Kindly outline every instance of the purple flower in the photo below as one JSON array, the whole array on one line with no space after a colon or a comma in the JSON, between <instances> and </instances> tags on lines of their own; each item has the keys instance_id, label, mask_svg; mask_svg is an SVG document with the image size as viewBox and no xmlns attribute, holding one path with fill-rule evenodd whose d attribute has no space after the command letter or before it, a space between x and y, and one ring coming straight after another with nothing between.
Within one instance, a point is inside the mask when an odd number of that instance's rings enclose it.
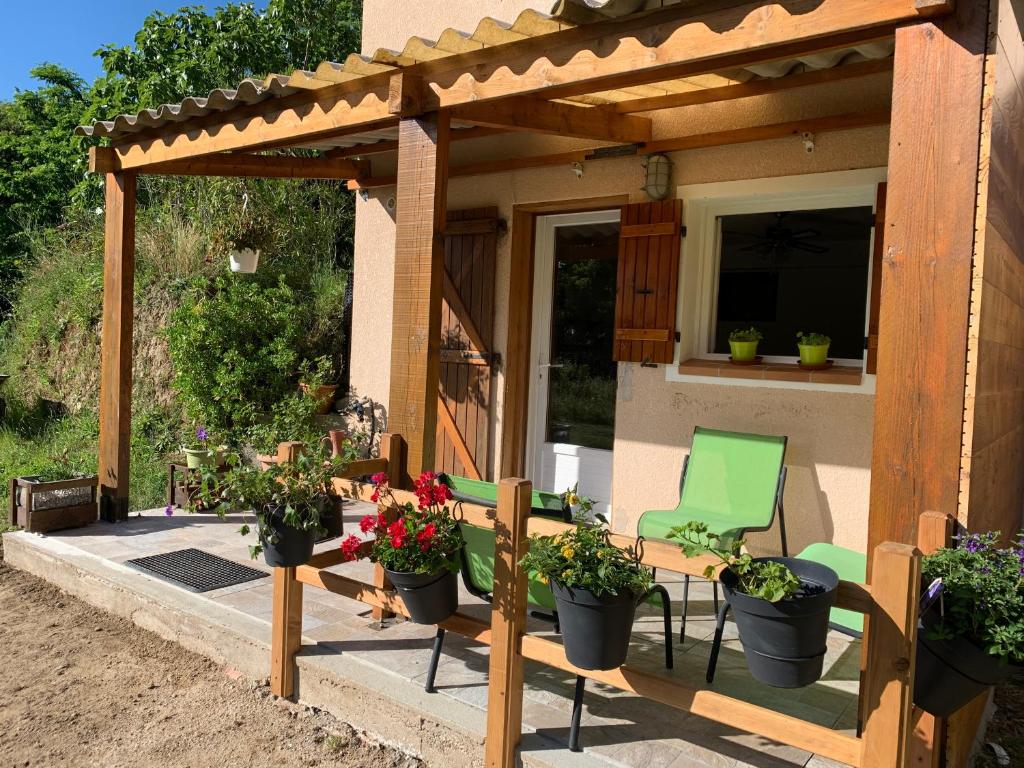
<instances>
[{"instance_id":1,"label":"purple flower","mask_svg":"<svg viewBox=\"0 0 1024 768\"><path fill-rule=\"evenodd\" d=\"M173 516L174 512L173 511L173 506L170 504L168 504L164 511L165 516L169 516L167 517Z\"/></svg>"},{"instance_id":2,"label":"purple flower","mask_svg":"<svg viewBox=\"0 0 1024 768\"><path fill-rule=\"evenodd\" d=\"M205 443L208 439L208 435L207 431L204 426L200 426L196 431L196 435L198 440Z\"/></svg>"}]
</instances>

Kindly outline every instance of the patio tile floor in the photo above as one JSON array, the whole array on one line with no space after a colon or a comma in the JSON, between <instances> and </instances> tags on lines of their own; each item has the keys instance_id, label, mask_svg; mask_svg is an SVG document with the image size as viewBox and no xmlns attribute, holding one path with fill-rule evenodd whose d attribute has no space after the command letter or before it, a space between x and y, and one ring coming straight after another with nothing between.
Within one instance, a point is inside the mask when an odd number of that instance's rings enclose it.
<instances>
[{"instance_id":1,"label":"patio tile floor","mask_svg":"<svg viewBox=\"0 0 1024 768\"><path fill-rule=\"evenodd\" d=\"M793 766L830 768L838 763L590 681L582 720L581 741L588 754L608 764L641 768L787 768ZM304 653L351 654L387 673L423 685L435 629L398 620L381 629L372 622L368 606L313 588L304 588L303 636L317 647L304 646ZM830 637L824 677L816 685L790 692L759 684L748 675L733 624L728 624L714 686L715 690L828 727L853 731L856 721L860 644L834 632ZM261 561L249 561L246 541L238 533L241 517L222 520L210 515L164 514L162 509L138 513L125 523L96 525L48 536L82 551L116 563L144 555L192 547L270 571ZM692 583L685 644L678 639L682 576L659 571L658 578L668 588L673 601L675 668L667 674L702 686L714 627L710 585L700 581ZM567 743L574 679L561 671L527 661L523 730L536 732L546 743ZM486 708L488 648L449 632L436 679L438 694L482 710ZM664 673L660 610L645 605L638 611L629 658L630 665ZM205 593L201 597L264 621L270 622L272 586L270 578ZM460 610L488 619L490 606L462 591ZM345 510L346 531L357 530L356 522L369 507L350 503ZM354 562L335 569L368 579L372 565ZM550 624L531 618L527 630L557 638ZM317 546L318 550L338 546L333 540ZM177 590L175 586L160 582L160 589Z\"/></svg>"}]
</instances>

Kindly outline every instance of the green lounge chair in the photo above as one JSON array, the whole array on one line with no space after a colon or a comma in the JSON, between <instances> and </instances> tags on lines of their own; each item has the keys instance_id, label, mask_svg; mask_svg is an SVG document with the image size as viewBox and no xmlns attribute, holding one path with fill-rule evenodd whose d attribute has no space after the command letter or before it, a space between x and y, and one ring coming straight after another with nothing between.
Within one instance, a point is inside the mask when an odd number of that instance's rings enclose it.
<instances>
[{"instance_id":1,"label":"green lounge chair","mask_svg":"<svg viewBox=\"0 0 1024 768\"><path fill-rule=\"evenodd\" d=\"M867 566L867 558L865 554L829 543L813 543L805 548L796 557L825 565L835 571L841 580L862 583L866 582ZM863 614L834 606L830 612L829 628L859 640L863 634ZM725 618L729 607L727 602L717 613L717 624L705 679L710 685L713 681L723 635ZM860 722L856 730L860 735Z\"/></svg>"},{"instance_id":2,"label":"green lounge chair","mask_svg":"<svg viewBox=\"0 0 1024 768\"><path fill-rule=\"evenodd\" d=\"M449 486L456 500L491 507L496 506L498 497L498 487L496 483L443 473L439 479ZM566 522L571 522L571 511L567 508L559 494L553 492L534 490L532 494L531 513L562 518Z\"/></svg>"},{"instance_id":3,"label":"green lounge chair","mask_svg":"<svg viewBox=\"0 0 1024 768\"><path fill-rule=\"evenodd\" d=\"M674 510L648 510L639 519L637 533L641 539L668 540L669 531L690 521L705 522L711 532L729 539L743 538L748 532L769 530L773 525L777 508L783 556L788 555L785 527L783 499L786 475L784 461L787 437L731 432L697 427L694 432L690 453L684 460L680 484L680 502ZM680 643L685 640L690 575L685 575ZM718 613L718 582L713 582L714 611Z\"/></svg>"},{"instance_id":4,"label":"green lounge chair","mask_svg":"<svg viewBox=\"0 0 1024 768\"><path fill-rule=\"evenodd\" d=\"M496 542L494 530L461 522L460 527L464 541L461 557L461 575L467 591L489 603L493 600L495 546ZM531 615L553 622L558 632L558 619L555 600L550 588L531 573L528 577L527 604L532 608ZM673 666L671 615L671 605L667 591L662 585L656 585L640 600L662 605L665 642L665 664L670 670ZM577 675L569 740L569 746L572 751L579 751L579 730L585 686L585 677ZM435 679L446 630L439 627L436 634L425 683L425 692L436 693Z\"/></svg>"}]
</instances>

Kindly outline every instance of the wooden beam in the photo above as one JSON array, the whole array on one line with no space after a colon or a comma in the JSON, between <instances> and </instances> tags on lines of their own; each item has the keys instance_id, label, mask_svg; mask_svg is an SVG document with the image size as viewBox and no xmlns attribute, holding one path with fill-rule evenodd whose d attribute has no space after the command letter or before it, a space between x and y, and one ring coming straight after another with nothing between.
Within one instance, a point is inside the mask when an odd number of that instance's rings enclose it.
<instances>
[{"instance_id":1,"label":"wooden beam","mask_svg":"<svg viewBox=\"0 0 1024 768\"><path fill-rule=\"evenodd\" d=\"M397 207L389 417L389 430L405 438L405 471L400 479L403 484L408 484L423 471L434 468L437 415L437 383L439 379L441 302L443 293L444 245L450 124L447 113L435 113L426 117L403 119L400 124L397 187Z\"/></svg>"},{"instance_id":2,"label":"wooden beam","mask_svg":"<svg viewBox=\"0 0 1024 768\"><path fill-rule=\"evenodd\" d=\"M463 105L453 110L453 118L480 126L516 131L522 131L624 143L641 143L650 141L652 129L650 120L629 115L623 115L609 110L547 101L533 97L521 97L502 100L496 103L470 104Z\"/></svg>"},{"instance_id":3,"label":"wooden beam","mask_svg":"<svg viewBox=\"0 0 1024 768\"><path fill-rule=\"evenodd\" d=\"M367 157L371 155L398 151L398 140L385 140L369 144L332 149L325 152L324 156L331 158ZM501 134L507 132L503 130L480 127L453 129L450 134L450 142L475 139Z\"/></svg>"},{"instance_id":4,"label":"wooden beam","mask_svg":"<svg viewBox=\"0 0 1024 768\"><path fill-rule=\"evenodd\" d=\"M151 175L164 175L313 179L350 180L369 175L370 166L368 161L360 160L232 153L226 154L206 155L198 158L153 164L145 168L145 173ZM90 152L90 170L113 168L117 171L119 164L116 152L108 147L91 147Z\"/></svg>"},{"instance_id":5,"label":"wooden beam","mask_svg":"<svg viewBox=\"0 0 1024 768\"><path fill-rule=\"evenodd\" d=\"M722 87L699 89L682 93L622 101L606 108L624 114L628 114L698 105L782 92L794 89L837 82L893 71L893 62L891 58L866 61L824 69L812 70L782 77L761 79Z\"/></svg>"},{"instance_id":6,"label":"wooden beam","mask_svg":"<svg viewBox=\"0 0 1024 768\"><path fill-rule=\"evenodd\" d=\"M270 688L274 695L285 698L291 698L295 693L295 668L294 657L301 647L303 584L296 580L296 567L274 568L273 581L271 656Z\"/></svg>"},{"instance_id":7,"label":"wooden beam","mask_svg":"<svg viewBox=\"0 0 1024 768\"><path fill-rule=\"evenodd\" d=\"M883 541L915 542L919 515L929 510L952 512L958 509L965 394L966 355L981 134L983 74L987 34L987 3L959 3L955 15L903 27L897 32L880 310L868 536L869 553Z\"/></svg>"},{"instance_id":8,"label":"wooden beam","mask_svg":"<svg viewBox=\"0 0 1024 768\"><path fill-rule=\"evenodd\" d=\"M394 478L396 487L404 471L404 463L402 441L398 435L391 433L381 434L379 456L387 463L384 471L390 478ZM383 566L379 563L374 563L373 582L375 587L384 590L392 589L392 585ZM392 618L394 614L379 607L374 607L372 613L373 620L379 622ZM390 522L394 521L395 515L394 510L383 504L378 504L378 510L383 511Z\"/></svg>"},{"instance_id":9,"label":"wooden beam","mask_svg":"<svg viewBox=\"0 0 1024 768\"><path fill-rule=\"evenodd\" d=\"M853 113L800 120L664 139L649 143L638 149L638 154L681 151L801 136L805 132L820 134L889 124L889 110L875 110L867 112ZM450 178L506 172L530 168L560 165L568 166L576 162L593 162L613 158L591 157L600 147L593 147L553 154L513 158L481 162L452 167L449 172ZM348 181L348 188L354 190L390 186L395 183L395 177L383 176Z\"/></svg>"},{"instance_id":10,"label":"wooden beam","mask_svg":"<svg viewBox=\"0 0 1024 768\"><path fill-rule=\"evenodd\" d=\"M136 176L130 173L107 173L105 177L105 226L103 316L101 345L100 394L100 424L98 470L100 489L100 516L108 521L124 520L128 518L132 388L135 246Z\"/></svg>"}]
</instances>

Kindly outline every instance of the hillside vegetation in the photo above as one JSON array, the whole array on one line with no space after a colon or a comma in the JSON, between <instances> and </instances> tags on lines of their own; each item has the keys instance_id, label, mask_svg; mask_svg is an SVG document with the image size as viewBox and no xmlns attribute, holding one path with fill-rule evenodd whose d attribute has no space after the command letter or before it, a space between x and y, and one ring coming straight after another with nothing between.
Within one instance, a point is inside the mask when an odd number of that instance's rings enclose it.
<instances>
[{"instance_id":1,"label":"hillside vegetation","mask_svg":"<svg viewBox=\"0 0 1024 768\"><path fill-rule=\"evenodd\" d=\"M11 476L68 471L95 472L103 270L102 179L86 174L87 141L72 136L75 125L238 84L239 80L340 59L358 48L360 0L272 0L264 7L236 2L206 13L194 7L148 17L131 47L99 50L106 72L89 85L68 70L47 63L33 70L41 85L0 104L0 217L0 373L12 377L0 389L8 410L0 425L0 480ZM299 377L336 380L344 368L342 326L346 281L351 265L353 206L351 195L337 182L140 177L136 257L131 505L135 510L162 504L167 458L202 424L224 443L260 446L298 434L311 425L313 403L296 392ZM231 274L228 268L229 239L242 232L258 239L264 253L254 275Z\"/></svg>"}]
</instances>

